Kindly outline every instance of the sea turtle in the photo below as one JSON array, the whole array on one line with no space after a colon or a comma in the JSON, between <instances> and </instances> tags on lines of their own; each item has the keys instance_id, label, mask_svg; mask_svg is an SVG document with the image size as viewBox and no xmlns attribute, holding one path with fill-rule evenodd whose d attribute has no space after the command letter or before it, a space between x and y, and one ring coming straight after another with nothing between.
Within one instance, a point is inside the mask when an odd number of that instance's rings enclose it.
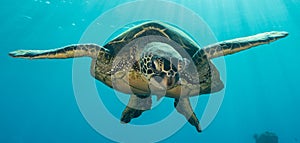
<instances>
[{"instance_id":1,"label":"sea turtle","mask_svg":"<svg viewBox=\"0 0 300 143\"><path fill-rule=\"evenodd\" d=\"M202 48L195 42L184 32L178 28L169 24L158 21L147 21L133 27L124 32L103 46L95 44L78 44L50 50L19 50L8 53L11 56L17 58L42 59L59 59L81 57L92 57L91 71L91 75L108 86L117 90L131 95L127 106L122 113L121 122L126 123L130 122L133 118L139 117L144 111L151 109L152 100L150 95L156 95L160 98L164 96L176 99L174 105L179 113L183 114L190 124L196 127L198 132L202 131L198 120L190 104L189 97L212 93L222 90L224 86L217 69L211 61L211 59L235 53L256 46L269 43L281 38L286 37L289 33L276 31L263 33L252 36L234 39L216 43Z\"/></svg>"}]
</instances>

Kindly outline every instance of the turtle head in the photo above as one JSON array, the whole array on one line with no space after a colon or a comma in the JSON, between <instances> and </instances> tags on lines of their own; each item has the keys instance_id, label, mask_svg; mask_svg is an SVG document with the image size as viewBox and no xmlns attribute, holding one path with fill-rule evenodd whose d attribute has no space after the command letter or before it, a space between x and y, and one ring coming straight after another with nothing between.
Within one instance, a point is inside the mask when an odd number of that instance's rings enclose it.
<instances>
[{"instance_id":1,"label":"turtle head","mask_svg":"<svg viewBox=\"0 0 300 143\"><path fill-rule=\"evenodd\" d=\"M172 88L178 84L180 83L180 73L187 67L190 62L188 59L182 57L173 47L168 44L159 42L151 42L146 45L141 55L140 60L141 73L148 79L150 85L151 85L157 89L166 90Z\"/></svg>"},{"instance_id":2,"label":"turtle head","mask_svg":"<svg viewBox=\"0 0 300 143\"><path fill-rule=\"evenodd\" d=\"M141 66L141 71L145 77L149 80L152 85L160 89L169 89L180 83L179 81L180 77L180 72L184 70L188 65L190 62L188 59L184 58L179 58L171 56L167 57L151 53L146 53L148 54L143 55L140 62Z\"/></svg>"},{"instance_id":3,"label":"turtle head","mask_svg":"<svg viewBox=\"0 0 300 143\"><path fill-rule=\"evenodd\" d=\"M184 70L187 65L189 64L189 60L185 59L187 58L179 59L172 57L168 58L162 57L154 57L152 61L152 67L155 74L154 74L151 76L152 80L156 80L154 81L158 83L163 87L168 89L176 85L179 81L180 77L180 72Z\"/></svg>"}]
</instances>

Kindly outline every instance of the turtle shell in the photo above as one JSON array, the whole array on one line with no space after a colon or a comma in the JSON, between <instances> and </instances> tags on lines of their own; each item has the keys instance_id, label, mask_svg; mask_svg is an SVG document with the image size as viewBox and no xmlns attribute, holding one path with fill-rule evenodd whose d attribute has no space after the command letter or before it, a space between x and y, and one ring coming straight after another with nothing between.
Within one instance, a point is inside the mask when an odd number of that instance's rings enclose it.
<instances>
[{"instance_id":1,"label":"turtle shell","mask_svg":"<svg viewBox=\"0 0 300 143\"><path fill-rule=\"evenodd\" d=\"M173 41L180 45L183 49L185 49L188 54L189 54L191 58L199 49L200 48L196 42L189 37L186 33L179 29L174 26L172 26L168 24L156 21L148 21L133 27L129 29L122 33L112 40L105 45L103 46L108 49L113 52L112 53L116 55L125 45L134 40L141 37L146 36L152 35L155 36L161 36Z\"/></svg>"},{"instance_id":2,"label":"turtle shell","mask_svg":"<svg viewBox=\"0 0 300 143\"><path fill-rule=\"evenodd\" d=\"M197 43L184 32L174 26L160 22L150 21L138 25L131 28L122 33L105 45L104 46L110 53L113 58L110 64L105 63L101 55L99 55L98 59L93 61L91 71L94 77L111 87L124 93L130 94L131 91L138 95L146 95L155 90L150 89L148 78L144 79L142 75L142 70L140 62L143 52L147 52L147 45L157 43L165 43L173 48L174 52L171 49L167 51L170 55L166 57L180 59L180 56L194 62L187 67L181 75L182 82L171 86L168 89L166 94L171 97L176 97L180 96L182 91L185 91L184 95L189 96L193 96L201 94L215 92L222 88L224 86L213 86L216 85L222 85L219 79L219 75L217 70L208 58L206 58L204 53L198 53L204 56L197 56L202 58L194 60L193 56L200 48ZM176 57L175 51L181 54ZM199 92L200 86L201 88L200 94ZM160 53L159 56L163 56ZM221 87L216 89L215 87ZM161 91L158 88L157 91Z\"/></svg>"}]
</instances>

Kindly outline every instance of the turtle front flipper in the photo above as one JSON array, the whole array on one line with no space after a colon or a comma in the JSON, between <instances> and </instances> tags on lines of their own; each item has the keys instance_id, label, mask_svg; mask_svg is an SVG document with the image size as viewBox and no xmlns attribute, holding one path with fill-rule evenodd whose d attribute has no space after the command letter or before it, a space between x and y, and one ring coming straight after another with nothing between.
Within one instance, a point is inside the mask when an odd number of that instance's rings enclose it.
<instances>
[{"instance_id":1,"label":"turtle front flipper","mask_svg":"<svg viewBox=\"0 0 300 143\"><path fill-rule=\"evenodd\" d=\"M110 54L108 50L98 45L94 44L80 44L76 45L71 45L60 48L48 50L20 50L14 51L9 53L10 56L17 58L21 58L38 59L47 59L45 58L52 59L63 59L67 58L84 57L88 57L97 58L98 54L102 53L106 55Z\"/></svg>"},{"instance_id":2,"label":"turtle front flipper","mask_svg":"<svg viewBox=\"0 0 300 143\"><path fill-rule=\"evenodd\" d=\"M139 117L144 111L149 110L151 109L152 101L151 96L148 96L144 98L133 94L130 97L129 102L122 114L121 121L123 123L128 123L132 120L131 119Z\"/></svg>"},{"instance_id":3,"label":"turtle front flipper","mask_svg":"<svg viewBox=\"0 0 300 143\"><path fill-rule=\"evenodd\" d=\"M208 59L210 59L215 58L232 54L260 45L269 43L285 37L288 36L288 32L280 31L271 31L273 32L269 32L261 33L256 35L229 40L210 45L207 46L202 49L200 49L193 57L198 56L202 57L204 52Z\"/></svg>"},{"instance_id":4,"label":"turtle front flipper","mask_svg":"<svg viewBox=\"0 0 300 143\"><path fill-rule=\"evenodd\" d=\"M198 132L202 132L202 131L199 121L194 112L190 104L190 102L188 98L181 97L183 98L176 98L174 104L175 107L177 111L181 114L185 116L185 117L191 125L195 126Z\"/></svg>"}]
</instances>

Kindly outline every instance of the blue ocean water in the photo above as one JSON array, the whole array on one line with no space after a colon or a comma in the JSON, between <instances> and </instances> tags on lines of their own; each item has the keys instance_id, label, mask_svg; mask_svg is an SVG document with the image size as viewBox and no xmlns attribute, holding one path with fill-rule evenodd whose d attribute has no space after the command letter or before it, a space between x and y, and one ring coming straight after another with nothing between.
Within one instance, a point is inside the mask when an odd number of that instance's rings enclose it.
<instances>
[{"instance_id":1,"label":"blue ocean water","mask_svg":"<svg viewBox=\"0 0 300 143\"><path fill-rule=\"evenodd\" d=\"M280 30L289 31L289 36L279 41L230 56L225 57L226 65L226 89L223 102L216 117L209 127L199 134L188 124L171 136L160 142L193 142L216 143L222 142L241 143L254 143L253 134L271 131L278 135L280 143L295 143L300 142L300 135L298 130L300 117L300 91L298 87L300 79L300 59L298 55L300 44L300 26L300 0L254 0L250 1L242 0L175 0L170 1L188 8L198 14L210 27L219 41L245 36L267 31ZM7 143L56 143L71 142L76 143L113 142L95 131L88 123L82 115L75 100L72 82L72 59L62 60L31 60L14 59L8 56L8 52L19 49L49 49L71 44L78 43L84 31L97 17L103 14L108 10L130 1L131 0L117 1L104 1L89 0L83 1L61 0L16 0L14 1L1 1L0 26L1 43L0 54L1 63L0 126L0 142ZM133 120L137 124L148 118L155 118L152 120L159 120L161 116L173 110L173 100L166 99L165 111L157 110L145 112L140 118ZM111 100L103 99L106 105L116 117L120 116L124 106L118 103L117 99ZM113 91L99 83L97 83L102 96L108 96ZM144 10L136 8L134 15ZM162 14L172 15L166 10ZM201 117L201 112L196 110L197 115ZM112 21L118 21L111 16ZM107 130L114 132L113 128ZM200 105L196 109L204 106ZM89 72L87 68L85 72Z\"/></svg>"}]
</instances>

